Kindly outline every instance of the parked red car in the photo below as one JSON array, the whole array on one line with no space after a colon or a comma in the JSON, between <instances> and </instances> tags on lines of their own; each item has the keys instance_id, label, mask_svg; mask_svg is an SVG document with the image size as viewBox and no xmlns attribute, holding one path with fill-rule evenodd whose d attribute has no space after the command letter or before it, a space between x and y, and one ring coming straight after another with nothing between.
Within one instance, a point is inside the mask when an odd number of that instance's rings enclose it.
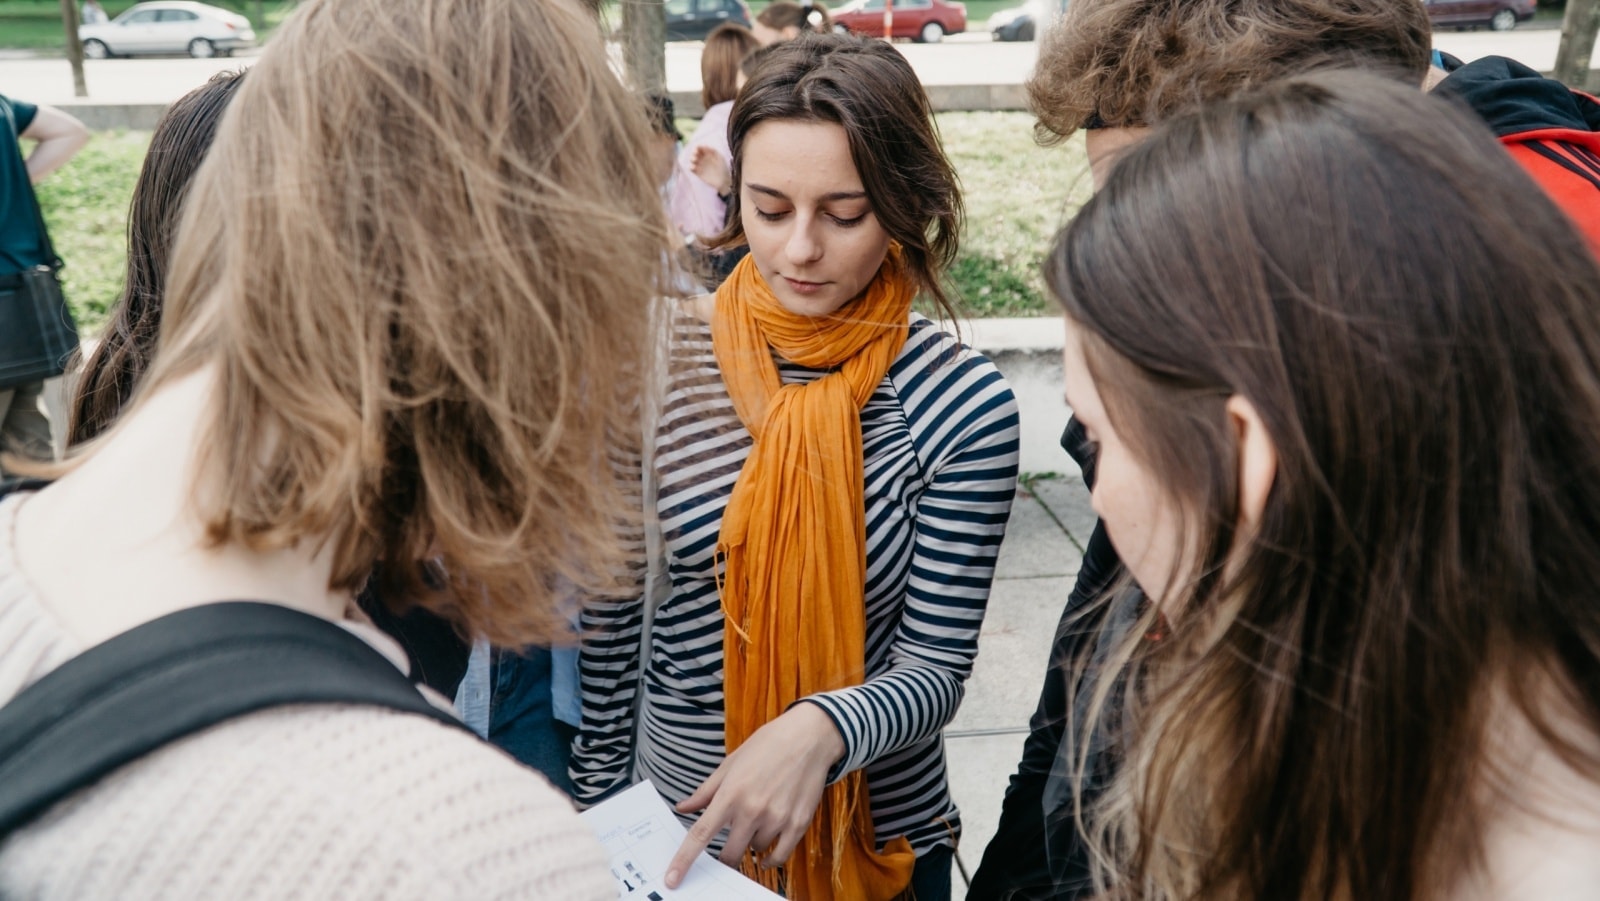
<instances>
[{"instance_id":1,"label":"parked red car","mask_svg":"<svg viewBox=\"0 0 1600 901\"><path fill-rule=\"evenodd\" d=\"M1509 31L1519 23L1532 18L1536 10L1537 0L1426 0L1426 7L1434 26L1477 26L1486 25L1496 31Z\"/></svg>"},{"instance_id":2,"label":"parked red car","mask_svg":"<svg viewBox=\"0 0 1600 901\"><path fill-rule=\"evenodd\" d=\"M937 43L947 34L963 33L967 26L966 8L962 3L943 0L893 0L891 37L908 38L925 43ZM836 29L870 37L882 37L884 33L885 0L851 0L831 12Z\"/></svg>"}]
</instances>

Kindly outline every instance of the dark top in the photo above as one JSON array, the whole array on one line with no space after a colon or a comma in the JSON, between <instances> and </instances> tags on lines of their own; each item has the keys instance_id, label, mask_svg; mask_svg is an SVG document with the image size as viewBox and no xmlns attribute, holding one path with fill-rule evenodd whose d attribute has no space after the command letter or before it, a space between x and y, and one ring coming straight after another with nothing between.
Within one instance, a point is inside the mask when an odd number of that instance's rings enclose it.
<instances>
[{"instance_id":1,"label":"dark top","mask_svg":"<svg viewBox=\"0 0 1600 901\"><path fill-rule=\"evenodd\" d=\"M12 273L50 262L41 228L37 205L18 138L33 121L37 112L36 106L0 95L0 273Z\"/></svg>"}]
</instances>

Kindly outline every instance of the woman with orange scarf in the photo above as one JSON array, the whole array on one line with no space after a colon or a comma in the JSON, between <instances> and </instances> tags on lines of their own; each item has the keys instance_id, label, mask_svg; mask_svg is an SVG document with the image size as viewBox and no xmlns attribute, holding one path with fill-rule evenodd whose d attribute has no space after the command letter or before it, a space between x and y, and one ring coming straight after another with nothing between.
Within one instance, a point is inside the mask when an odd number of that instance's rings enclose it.
<instances>
[{"instance_id":1,"label":"woman with orange scarf","mask_svg":"<svg viewBox=\"0 0 1600 901\"><path fill-rule=\"evenodd\" d=\"M961 824L947 787L941 731L956 711L968 675L1017 476L1017 415L1011 391L991 364L911 308L919 294L948 309L941 273L955 253L962 206L955 176L940 146L925 93L904 59L887 44L820 34L775 49L740 94L729 120L735 191L726 245L748 243L750 252L715 295L682 306L673 319L669 378L645 480L660 527L662 589L588 611L583 663L585 721L572 772L580 802L591 802L631 782L648 779L694 823L666 878L672 888L706 848L793 899L949 898L951 852Z\"/></svg>"}]
</instances>

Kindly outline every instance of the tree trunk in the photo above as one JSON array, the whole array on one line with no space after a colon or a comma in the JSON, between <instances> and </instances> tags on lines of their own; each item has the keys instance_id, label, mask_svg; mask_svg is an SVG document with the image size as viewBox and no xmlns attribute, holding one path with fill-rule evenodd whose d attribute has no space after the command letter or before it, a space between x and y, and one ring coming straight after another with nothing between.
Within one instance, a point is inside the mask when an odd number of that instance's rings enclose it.
<instances>
[{"instance_id":1,"label":"tree trunk","mask_svg":"<svg viewBox=\"0 0 1600 901\"><path fill-rule=\"evenodd\" d=\"M66 41L66 51L73 75L75 96L81 98L87 97L87 91L83 65L82 47L78 32L79 18L76 0L61 0L63 19Z\"/></svg>"},{"instance_id":2,"label":"tree trunk","mask_svg":"<svg viewBox=\"0 0 1600 901\"><path fill-rule=\"evenodd\" d=\"M1584 90L1589 88L1591 60L1597 33L1600 29L1600 0L1568 0L1555 67L1554 77L1572 87Z\"/></svg>"},{"instance_id":3,"label":"tree trunk","mask_svg":"<svg viewBox=\"0 0 1600 901\"><path fill-rule=\"evenodd\" d=\"M253 27L258 31L264 30L266 24L264 6L263 0L254 0L253 5Z\"/></svg>"},{"instance_id":4,"label":"tree trunk","mask_svg":"<svg viewBox=\"0 0 1600 901\"><path fill-rule=\"evenodd\" d=\"M665 54L665 9L663 0L626 0L622 4L622 41L625 64L633 87L643 92L666 93Z\"/></svg>"}]
</instances>

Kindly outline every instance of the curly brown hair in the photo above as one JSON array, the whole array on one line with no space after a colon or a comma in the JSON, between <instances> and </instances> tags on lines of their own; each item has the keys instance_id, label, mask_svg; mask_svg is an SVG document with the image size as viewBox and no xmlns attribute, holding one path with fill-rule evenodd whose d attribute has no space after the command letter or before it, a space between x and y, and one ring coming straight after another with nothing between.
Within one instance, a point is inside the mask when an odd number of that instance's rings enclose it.
<instances>
[{"instance_id":1,"label":"curly brown hair","mask_svg":"<svg viewBox=\"0 0 1600 901\"><path fill-rule=\"evenodd\" d=\"M1151 125L1187 108L1232 95L1239 90L1319 68L1355 68L1381 71L1421 84L1431 57L1431 26L1422 0L1076 0L1059 26L1047 31L1034 75L1027 86L1040 144L1056 144L1084 127Z\"/></svg>"}]
</instances>

